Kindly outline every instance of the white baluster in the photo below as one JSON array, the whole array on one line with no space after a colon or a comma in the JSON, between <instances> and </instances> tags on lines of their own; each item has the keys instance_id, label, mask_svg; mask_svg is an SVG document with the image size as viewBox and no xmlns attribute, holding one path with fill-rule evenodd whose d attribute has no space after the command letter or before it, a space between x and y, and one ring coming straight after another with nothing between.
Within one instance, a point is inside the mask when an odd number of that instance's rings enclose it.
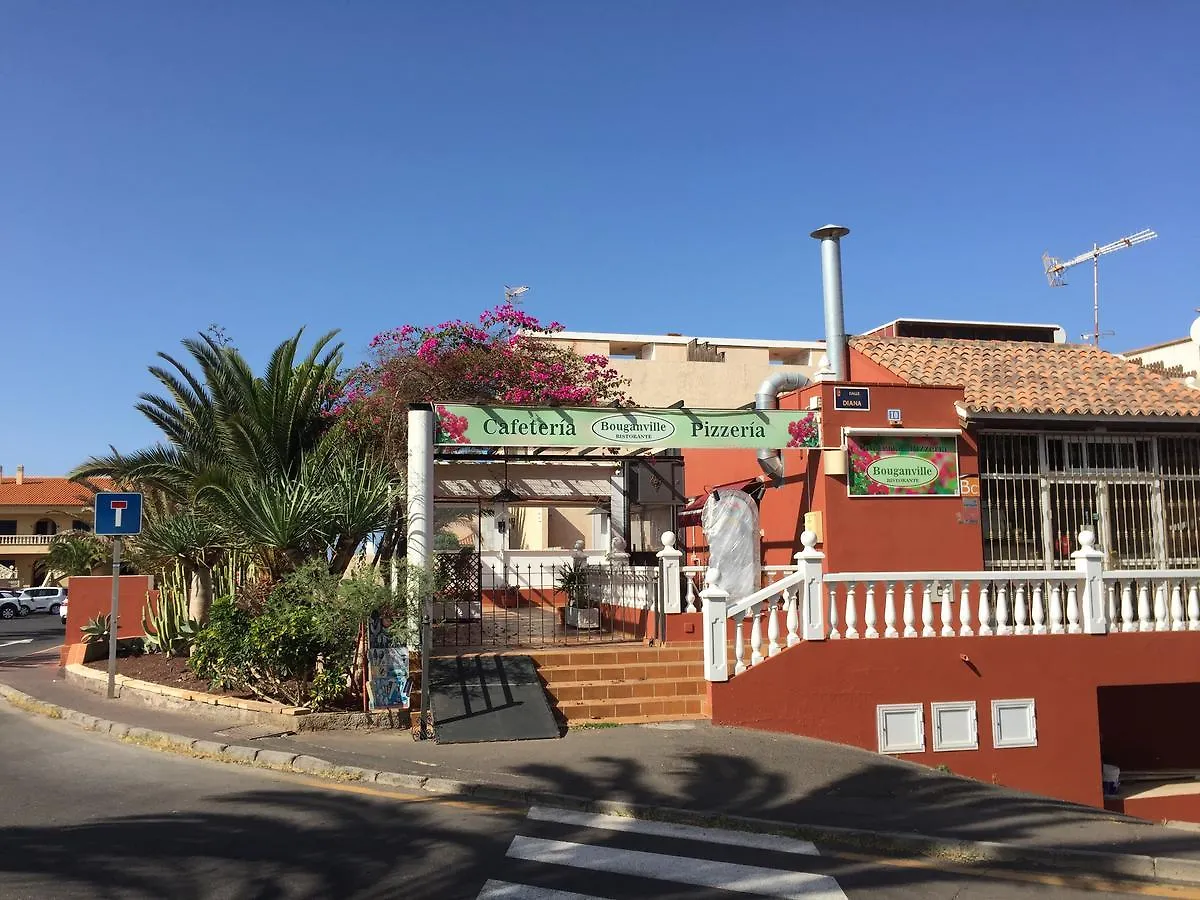
<instances>
[{"instance_id":1,"label":"white baluster","mask_svg":"<svg viewBox=\"0 0 1200 900\"><path fill-rule=\"evenodd\" d=\"M851 583L847 585L845 617L846 631L845 635L847 639L855 639L859 638L859 633L857 629L857 615L855 589L855 585Z\"/></svg>"},{"instance_id":2,"label":"white baluster","mask_svg":"<svg viewBox=\"0 0 1200 900\"><path fill-rule=\"evenodd\" d=\"M1133 632L1138 630L1135 615L1132 584L1128 580L1122 583L1121 596L1121 632Z\"/></svg>"},{"instance_id":3,"label":"white baluster","mask_svg":"<svg viewBox=\"0 0 1200 900\"><path fill-rule=\"evenodd\" d=\"M873 582L867 585L865 597L865 609L864 613L865 637L869 639L874 639L880 636L876 626L875 591L875 586Z\"/></svg>"},{"instance_id":4,"label":"white baluster","mask_svg":"<svg viewBox=\"0 0 1200 900\"><path fill-rule=\"evenodd\" d=\"M921 611L923 627L921 633L923 637L932 637L936 636L936 632L933 626L933 614L932 593L931 584L927 582L923 584L922 605L922 611Z\"/></svg>"},{"instance_id":5,"label":"white baluster","mask_svg":"<svg viewBox=\"0 0 1200 900\"><path fill-rule=\"evenodd\" d=\"M996 635L1008 635L1012 633L1012 628L1009 623L1008 587L1006 583L1002 583L997 587L996 604L996 618L997 622Z\"/></svg>"},{"instance_id":6,"label":"white baluster","mask_svg":"<svg viewBox=\"0 0 1200 900\"><path fill-rule=\"evenodd\" d=\"M959 636L973 636L975 632L972 627L971 622L970 589L970 582L964 582L961 588L959 615L960 623Z\"/></svg>"},{"instance_id":7,"label":"white baluster","mask_svg":"<svg viewBox=\"0 0 1200 900\"><path fill-rule=\"evenodd\" d=\"M735 666L734 670L735 674L740 674L745 671L747 667L744 660L744 640L743 627L746 614L743 612L737 615L735 623L735 639L734 644Z\"/></svg>"},{"instance_id":8,"label":"white baluster","mask_svg":"<svg viewBox=\"0 0 1200 900\"><path fill-rule=\"evenodd\" d=\"M1063 622L1062 593L1061 583L1055 582L1051 588L1050 603L1050 634L1063 634L1065 630Z\"/></svg>"},{"instance_id":9,"label":"white baluster","mask_svg":"<svg viewBox=\"0 0 1200 900\"><path fill-rule=\"evenodd\" d=\"M1155 589L1154 611L1155 621L1154 627L1156 631L1164 631L1169 630L1167 592L1167 586L1165 582L1161 582Z\"/></svg>"},{"instance_id":10,"label":"white baluster","mask_svg":"<svg viewBox=\"0 0 1200 900\"><path fill-rule=\"evenodd\" d=\"M978 603L979 607L979 618L980 624L978 634L982 636L988 636L994 634L991 625L991 612L989 600L990 596L990 585L986 582L980 583L979 599Z\"/></svg>"},{"instance_id":11,"label":"white baluster","mask_svg":"<svg viewBox=\"0 0 1200 900\"><path fill-rule=\"evenodd\" d=\"M1200 629L1200 591L1198 591L1197 585L1193 582L1189 587L1187 604L1188 626L1188 630L1194 631Z\"/></svg>"},{"instance_id":12,"label":"white baluster","mask_svg":"<svg viewBox=\"0 0 1200 900\"><path fill-rule=\"evenodd\" d=\"M799 592L788 589L784 593L784 599L786 612L787 646L791 647L801 642L799 631L800 620L799 613Z\"/></svg>"},{"instance_id":13,"label":"white baluster","mask_svg":"<svg viewBox=\"0 0 1200 900\"><path fill-rule=\"evenodd\" d=\"M778 602L777 598L773 597L767 602L768 614L768 626L767 630L768 640L768 656L774 656L781 652L781 646L779 642L780 630L779 619Z\"/></svg>"},{"instance_id":14,"label":"white baluster","mask_svg":"<svg viewBox=\"0 0 1200 900\"><path fill-rule=\"evenodd\" d=\"M1046 634L1046 619L1044 605L1043 585L1039 583L1033 586L1033 634L1039 635Z\"/></svg>"},{"instance_id":15,"label":"white baluster","mask_svg":"<svg viewBox=\"0 0 1200 900\"><path fill-rule=\"evenodd\" d=\"M691 576L686 579L687 585L687 611L691 611L702 612L702 601L696 590L695 583Z\"/></svg>"},{"instance_id":16,"label":"white baluster","mask_svg":"<svg viewBox=\"0 0 1200 900\"><path fill-rule=\"evenodd\" d=\"M1067 629L1069 634L1078 634L1083 632L1079 622L1080 611L1078 600L1078 585L1072 582L1068 587L1067 600L1067 617L1068 625Z\"/></svg>"},{"instance_id":17,"label":"white baluster","mask_svg":"<svg viewBox=\"0 0 1200 900\"><path fill-rule=\"evenodd\" d=\"M1143 632L1152 631L1154 627L1152 615L1151 603L1149 593L1149 587L1147 583L1143 582L1138 585L1138 630Z\"/></svg>"},{"instance_id":18,"label":"white baluster","mask_svg":"<svg viewBox=\"0 0 1200 900\"><path fill-rule=\"evenodd\" d=\"M1108 618L1109 631L1116 630L1116 625L1119 609L1116 586L1115 584L1110 582L1106 585L1107 595L1107 602L1106 606Z\"/></svg>"},{"instance_id":19,"label":"white baluster","mask_svg":"<svg viewBox=\"0 0 1200 900\"><path fill-rule=\"evenodd\" d=\"M751 636L750 640L751 648L751 666L757 665L765 659L762 653L763 638L761 620L762 622L762 614L761 606L750 609L751 623Z\"/></svg>"},{"instance_id":20,"label":"white baluster","mask_svg":"<svg viewBox=\"0 0 1200 900\"><path fill-rule=\"evenodd\" d=\"M1030 634L1030 627L1028 623L1028 613L1026 593L1027 585L1023 582L1019 582L1016 588L1015 603L1014 614L1015 612L1015 633L1019 635Z\"/></svg>"},{"instance_id":21,"label":"white baluster","mask_svg":"<svg viewBox=\"0 0 1200 900\"><path fill-rule=\"evenodd\" d=\"M1184 612L1181 583L1177 582L1172 586L1170 607L1171 625L1171 631L1182 631L1187 629Z\"/></svg>"},{"instance_id":22,"label":"white baluster","mask_svg":"<svg viewBox=\"0 0 1200 900\"><path fill-rule=\"evenodd\" d=\"M895 597L894 584L889 582L886 587L884 607L885 638L896 638L900 636L895 628L896 620Z\"/></svg>"},{"instance_id":23,"label":"white baluster","mask_svg":"<svg viewBox=\"0 0 1200 900\"><path fill-rule=\"evenodd\" d=\"M912 582L905 582L903 606L904 638L917 637L918 633L915 628L915 616L913 590Z\"/></svg>"},{"instance_id":24,"label":"white baluster","mask_svg":"<svg viewBox=\"0 0 1200 900\"><path fill-rule=\"evenodd\" d=\"M829 591L829 627L830 631L829 637L832 641L841 638L838 628L839 623L836 599L836 585L831 585Z\"/></svg>"},{"instance_id":25,"label":"white baluster","mask_svg":"<svg viewBox=\"0 0 1200 900\"><path fill-rule=\"evenodd\" d=\"M941 636L951 637L955 635L953 623L953 605L952 600L953 586L952 582L939 586L941 599L940 610L942 625L940 632Z\"/></svg>"}]
</instances>

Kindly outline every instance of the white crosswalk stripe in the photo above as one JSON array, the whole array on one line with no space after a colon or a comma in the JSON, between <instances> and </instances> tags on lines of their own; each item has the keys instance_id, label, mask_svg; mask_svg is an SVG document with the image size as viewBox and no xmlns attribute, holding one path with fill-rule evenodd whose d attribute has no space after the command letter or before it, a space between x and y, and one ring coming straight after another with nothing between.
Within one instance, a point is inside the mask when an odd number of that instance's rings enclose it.
<instances>
[{"instance_id":1,"label":"white crosswalk stripe","mask_svg":"<svg viewBox=\"0 0 1200 900\"><path fill-rule=\"evenodd\" d=\"M684 825L534 806L527 814L531 830L542 830L542 836L519 834L513 838L506 855L528 875L530 863L555 873L555 888L523 883L526 878L489 879L478 896L479 900L606 900L596 895L562 890L563 867L579 871L585 891L604 887L595 880L614 877L638 880L633 884L671 884L772 898L815 900L846 900L846 896L833 876L796 870L777 854L788 854L795 858L820 856L813 843L778 836ZM743 849L769 865L730 861L730 848ZM557 827L572 833L547 838L546 831ZM706 858L705 844L713 848L707 852L722 859ZM614 843L639 846L645 849L607 845ZM621 896L621 890L613 889L612 896ZM599 834L580 834L581 829Z\"/></svg>"}]
</instances>

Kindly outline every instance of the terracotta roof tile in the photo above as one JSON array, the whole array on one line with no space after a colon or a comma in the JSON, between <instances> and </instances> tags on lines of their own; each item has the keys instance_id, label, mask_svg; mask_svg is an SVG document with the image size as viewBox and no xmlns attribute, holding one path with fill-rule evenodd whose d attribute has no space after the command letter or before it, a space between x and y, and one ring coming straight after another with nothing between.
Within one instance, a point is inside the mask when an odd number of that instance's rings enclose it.
<instances>
[{"instance_id":1,"label":"terracotta roof tile","mask_svg":"<svg viewBox=\"0 0 1200 900\"><path fill-rule=\"evenodd\" d=\"M913 384L963 386L967 408L975 412L1174 417L1200 416L1200 392L1150 369L1089 346L1044 343L905 338L853 338L852 348Z\"/></svg>"},{"instance_id":2,"label":"terracotta roof tile","mask_svg":"<svg viewBox=\"0 0 1200 900\"><path fill-rule=\"evenodd\" d=\"M92 494L86 487L62 477L25 476L21 484L17 484L16 479L8 477L0 478L0 506L92 506ZM99 489L111 488L111 482L107 479L95 479L91 482Z\"/></svg>"}]
</instances>

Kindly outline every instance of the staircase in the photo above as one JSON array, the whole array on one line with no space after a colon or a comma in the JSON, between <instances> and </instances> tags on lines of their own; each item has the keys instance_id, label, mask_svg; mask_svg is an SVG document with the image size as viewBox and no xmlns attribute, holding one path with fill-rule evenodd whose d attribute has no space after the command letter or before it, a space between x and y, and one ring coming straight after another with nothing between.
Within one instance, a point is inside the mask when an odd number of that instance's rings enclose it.
<instances>
[{"instance_id":1,"label":"staircase","mask_svg":"<svg viewBox=\"0 0 1200 900\"><path fill-rule=\"evenodd\" d=\"M594 648L570 648L526 651L535 661L547 692L561 721L570 726L592 723L626 724L708 718L709 712L707 684L703 676L703 643L696 642L650 647L640 644L615 644Z\"/></svg>"}]
</instances>

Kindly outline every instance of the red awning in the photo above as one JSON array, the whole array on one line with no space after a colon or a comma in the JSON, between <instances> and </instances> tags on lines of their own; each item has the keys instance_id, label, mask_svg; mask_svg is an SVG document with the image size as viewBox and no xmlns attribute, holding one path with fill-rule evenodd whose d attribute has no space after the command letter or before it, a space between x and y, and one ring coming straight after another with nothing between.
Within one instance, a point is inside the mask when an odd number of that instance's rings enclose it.
<instances>
[{"instance_id":1,"label":"red awning","mask_svg":"<svg viewBox=\"0 0 1200 900\"><path fill-rule=\"evenodd\" d=\"M691 500L680 512L677 518L678 524L682 527L700 526L701 522L700 518L702 510L709 496L715 491L727 489L745 491L749 493L751 488L764 485L763 476L738 480L709 487L699 496Z\"/></svg>"}]
</instances>

